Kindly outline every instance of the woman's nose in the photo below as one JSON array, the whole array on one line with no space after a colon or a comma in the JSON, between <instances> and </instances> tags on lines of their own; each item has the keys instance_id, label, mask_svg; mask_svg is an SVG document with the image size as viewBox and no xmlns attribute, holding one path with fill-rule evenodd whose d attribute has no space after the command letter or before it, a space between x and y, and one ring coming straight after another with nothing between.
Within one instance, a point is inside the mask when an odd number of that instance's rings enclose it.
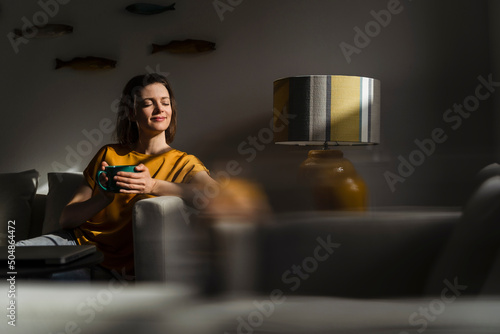
<instances>
[{"instance_id":1,"label":"woman's nose","mask_svg":"<svg viewBox=\"0 0 500 334\"><path fill-rule=\"evenodd\" d=\"M165 107L160 103L155 103L154 113L162 113L165 109Z\"/></svg>"}]
</instances>

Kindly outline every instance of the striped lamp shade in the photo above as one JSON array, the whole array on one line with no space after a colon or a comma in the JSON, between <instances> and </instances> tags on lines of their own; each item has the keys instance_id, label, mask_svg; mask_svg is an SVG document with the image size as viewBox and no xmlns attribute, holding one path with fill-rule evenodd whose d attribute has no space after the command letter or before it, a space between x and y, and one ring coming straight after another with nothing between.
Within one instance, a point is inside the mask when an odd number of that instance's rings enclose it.
<instances>
[{"instance_id":1,"label":"striped lamp shade","mask_svg":"<svg viewBox=\"0 0 500 334\"><path fill-rule=\"evenodd\" d=\"M284 78L274 81L274 123L274 142L278 144L303 145L323 145L326 141L327 145L344 145L377 144L380 138L380 81L371 78L352 76L324 75L313 75Z\"/></svg>"}]
</instances>

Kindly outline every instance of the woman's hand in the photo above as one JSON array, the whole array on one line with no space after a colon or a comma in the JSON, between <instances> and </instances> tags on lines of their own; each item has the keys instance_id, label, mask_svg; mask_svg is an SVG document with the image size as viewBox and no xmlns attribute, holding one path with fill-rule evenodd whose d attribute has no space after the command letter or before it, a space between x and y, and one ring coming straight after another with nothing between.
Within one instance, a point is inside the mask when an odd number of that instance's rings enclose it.
<instances>
[{"instance_id":1,"label":"woman's hand","mask_svg":"<svg viewBox=\"0 0 500 334\"><path fill-rule=\"evenodd\" d=\"M93 189L85 180L79 188L78 188L73 197L63 210L60 217L60 226L65 229L70 229L79 226L102 210L112 202L115 196L114 193L105 191L97 185L96 186L99 190L95 196L93 196ZM108 180L106 176L101 173L101 183L106 183ZM104 160L101 164L101 170L104 170L108 164Z\"/></svg>"},{"instance_id":2,"label":"woman's hand","mask_svg":"<svg viewBox=\"0 0 500 334\"><path fill-rule=\"evenodd\" d=\"M104 195L106 199L110 202L114 201L115 193L109 191L105 191L100 187L98 185L98 189L100 193L100 194ZM107 185L108 179L108 177L104 174L106 173L101 173L100 177L101 179L101 184L106 185ZM106 161L102 161L101 164L101 170L104 171L105 169L105 167L109 166L107 162Z\"/></svg>"},{"instance_id":3,"label":"woman's hand","mask_svg":"<svg viewBox=\"0 0 500 334\"><path fill-rule=\"evenodd\" d=\"M157 180L151 177L149 170L145 165L141 163L135 169L136 173L124 172L118 172L115 178L116 184L121 187L120 193L139 194L153 194L157 183Z\"/></svg>"}]
</instances>

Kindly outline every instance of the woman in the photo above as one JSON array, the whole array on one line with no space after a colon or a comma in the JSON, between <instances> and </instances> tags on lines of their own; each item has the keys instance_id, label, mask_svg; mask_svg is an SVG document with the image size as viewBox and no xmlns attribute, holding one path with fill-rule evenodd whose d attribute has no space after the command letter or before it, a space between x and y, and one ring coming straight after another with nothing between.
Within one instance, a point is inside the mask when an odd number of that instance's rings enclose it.
<instances>
[{"instance_id":1,"label":"woman","mask_svg":"<svg viewBox=\"0 0 500 334\"><path fill-rule=\"evenodd\" d=\"M128 82L123 91L116 130L118 144L107 145L100 149L84 171L85 180L61 214L60 225L69 235L61 238L74 240L74 244L95 244L104 255L102 267L130 276L134 276L132 222L132 208L137 201L148 197L169 195L181 197L189 202L194 198L194 188L204 186L215 181L210 177L207 168L195 157L174 149L170 145L175 136L177 112L175 99L171 88L165 77L157 74L149 74L134 77ZM122 188L118 193L105 191L96 185L96 175L99 170L104 170L107 165L136 165L135 173L119 172L115 178L116 184ZM60 242L56 244L65 244L64 240Z\"/></svg>"}]
</instances>

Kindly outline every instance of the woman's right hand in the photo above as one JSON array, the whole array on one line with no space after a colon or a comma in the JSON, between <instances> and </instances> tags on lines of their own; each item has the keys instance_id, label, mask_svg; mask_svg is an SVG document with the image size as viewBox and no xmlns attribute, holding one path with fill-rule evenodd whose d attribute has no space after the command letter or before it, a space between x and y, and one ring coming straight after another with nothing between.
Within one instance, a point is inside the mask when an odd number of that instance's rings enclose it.
<instances>
[{"instance_id":1,"label":"woman's right hand","mask_svg":"<svg viewBox=\"0 0 500 334\"><path fill-rule=\"evenodd\" d=\"M105 191L96 184L94 187L99 187L96 194L94 190L85 180L75 193L73 197L63 210L60 219L60 226L65 229L70 229L81 225L90 219L106 207L113 201L115 194L112 192ZM104 170L108 165L104 160L101 164L101 170ZM103 175L101 180L107 183L107 178Z\"/></svg>"},{"instance_id":2,"label":"woman's right hand","mask_svg":"<svg viewBox=\"0 0 500 334\"><path fill-rule=\"evenodd\" d=\"M97 186L100 193L102 195L110 202L114 201L115 193L108 191L103 190L101 187ZM100 181L103 185L107 186L108 178L105 173L101 173L100 176ZM101 170L103 171L106 169L104 168L110 165L106 162L106 161L102 161L101 166Z\"/></svg>"}]
</instances>

